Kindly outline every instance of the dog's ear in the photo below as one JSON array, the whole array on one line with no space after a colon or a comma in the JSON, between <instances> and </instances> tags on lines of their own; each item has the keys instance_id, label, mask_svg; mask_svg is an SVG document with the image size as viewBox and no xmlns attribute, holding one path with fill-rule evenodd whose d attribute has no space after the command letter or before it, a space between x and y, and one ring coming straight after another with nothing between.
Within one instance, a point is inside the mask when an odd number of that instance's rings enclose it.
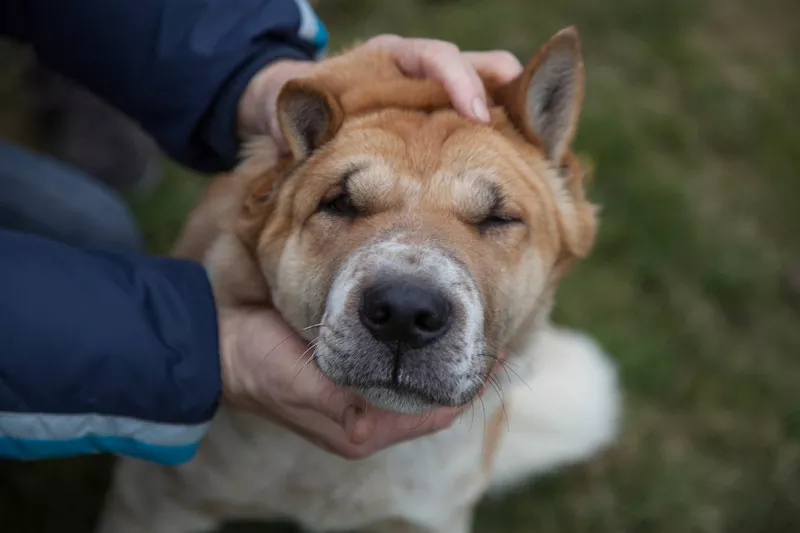
<instances>
[{"instance_id":1,"label":"dog's ear","mask_svg":"<svg viewBox=\"0 0 800 533\"><path fill-rule=\"evenodd\" d=\"M548 158L560 166L574 136L582 103L584 88L584 74L580 43L577 31L574 27L568 27L558 32L545 43L528 62L520 76L499 90L498 101L504 106L509 117L530 142L540 147Z\"/></svg>"},{"instance_id":2,"label":"dog's ear","mask_svg":"<svg viewBox=\"0 0 800 533\"><path fill-rule=\"evenodd\" d=\"M297 80L288 81L279 94L277 105L278 120L282 132L296 161L304 160L315 150L332 139L341 125L343 118L343 112L337 99L327 91L310 80Z\"/></svg>"}]
</instances>

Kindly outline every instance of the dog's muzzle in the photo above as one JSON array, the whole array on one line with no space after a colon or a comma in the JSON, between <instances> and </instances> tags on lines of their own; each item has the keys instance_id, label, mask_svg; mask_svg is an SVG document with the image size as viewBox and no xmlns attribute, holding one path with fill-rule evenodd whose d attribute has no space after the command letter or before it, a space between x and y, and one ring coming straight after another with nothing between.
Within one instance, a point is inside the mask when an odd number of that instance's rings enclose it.
<instances>
[{"instance_id":1,"label":"dog's muzzle","mask_svg":"<svg viewBox=\"0 0 800 533\"><path fill-rule=\"evenodd\" d=\"M476 284L465 265L440 248L408 239L395 238L365 245L345 263L336 277L329 294L316 354L317 363L321 371L338 384L354 388L380 407L405 412L418 412L441 406L451 406L465 404L481 387L490 361L485 355L482 300Z\"/></svg>"}]
</instances>

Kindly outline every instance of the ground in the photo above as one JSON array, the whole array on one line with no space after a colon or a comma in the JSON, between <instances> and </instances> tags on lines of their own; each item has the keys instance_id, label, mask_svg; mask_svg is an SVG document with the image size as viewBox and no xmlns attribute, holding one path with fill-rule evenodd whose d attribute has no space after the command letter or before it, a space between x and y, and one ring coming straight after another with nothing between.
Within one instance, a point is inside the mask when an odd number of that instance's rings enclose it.
<instances>
[{"instance_id":1,"label":"ground","mask_svg":"<svg viewBox=\"0 0 800 533\"><path fill-rule=\"evenodd\" d=\"M603 207L599 243L588 260L567 277L555 311L558 321L592 332L618 361L626 396L624 431L617 445L595 460L553 475L501 499L485 502L480 508L475 530L480 533L662 532L667 533L787 533L800 531L800 298L785 282L786 272L800 268L800 73L800 5L794 0L604 0L382 1L322 0L320 9L337 46L384 31L453 40L464 48L506 48L524 59L545 39L564 25L575 24L582 35L588 79L587 97L577 145L595 169L590 196ZM87 532L107 482L107 457L29 464L0 463L0 532ZM182 219L203 185L202 179L170 165L169 179L153 192L130 199L154 252L166 252ZM276 533L275 526L242 526L231 531ZM8 82L0 82L0 98L8 97Z\"/></svg>"}]
</instances>

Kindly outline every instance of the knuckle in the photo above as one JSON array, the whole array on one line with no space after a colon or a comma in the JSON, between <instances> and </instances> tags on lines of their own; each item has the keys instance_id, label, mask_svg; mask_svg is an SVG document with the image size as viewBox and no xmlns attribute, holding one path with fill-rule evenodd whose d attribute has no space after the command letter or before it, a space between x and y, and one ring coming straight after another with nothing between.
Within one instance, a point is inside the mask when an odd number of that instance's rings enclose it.
<instances>
[{"instance_id":1,"label":"knuckle","mask_svg":"<svg viewBox=\"0 0 800 533\"><path fill-rule=\"evenodd\" d=\"M399 42L403 41L403 38L395 34L387 33L385 34L381 34L368 39L365 43L366 46L377 47L388 47L396 44Z\"/></svg>"},{"instance_id":2,"label":"knuckle","mask_svg":"<svg viewBox=\"0 0 800 533\"><path fill-rule=\"evenodd\" d=\"M351 461L355 461L365 459L372 455L373 451L371 450L352 447L345 447L337 451L342 458Z\"/></svg>"},{"instance_id":3,"label":"knuckle","mask_svg":"<svg viewBox=\"0 0 800 533\"><path fill-rule=\"evenodd\" d=\"M510 52L506 50L494 50L489 53L492 54L494 60L506 64L519 64L518 60L516 56Z\"/></svg>"},{"instance_id":4,"label":"knuckle","mask_svg":"<svg viewBox=\"0 0 800 533\"><path fill-rule=\"evenodd\" d=\"M522 65L516 56L510 52L502 50L498 51L493 51L490 58L492 63L500 71L505 73L512 74L522 69Z\"/></svg>"},{"instance_id":5,"label":"knuckle","mask_svg":"<svg viewBox=\"0 0 800 533\"><path fill-rule=\"evenodd\" d=\"M435 41L431 41L430 46L431 52L440 58L440 59L447 58L460 54L460 50L458 46L451 42L434 40Z\"/></svg>"}]
</instances>

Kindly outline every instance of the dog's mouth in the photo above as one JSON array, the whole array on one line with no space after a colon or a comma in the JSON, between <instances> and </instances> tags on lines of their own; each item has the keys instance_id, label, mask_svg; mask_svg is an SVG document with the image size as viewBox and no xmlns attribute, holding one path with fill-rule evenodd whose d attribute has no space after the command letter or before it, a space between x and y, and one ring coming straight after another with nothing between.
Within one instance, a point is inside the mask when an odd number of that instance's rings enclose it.
<instances>
[{"instance_id":1,"label":"dog's mouth","mask_svg":"<svg viewBox=\"0 0 800 533\"><path fill-rule=\"evenodd\" d=\"M408 373L403 374L396 360L391 369L391 375L383 378L372 375L370 368L359 368L355 367L344 373L330 370L325 364L320 364L319 351L327 352L328 357L332 356L341 361L358 359L357 355L349 354L332 346L320 339L315 354L317 365L326 376L339 386L355 390L368 399L379 398L377 402L383 404L389 395L404 399L404 403L410 403L435 407L458 407L470 402L482 387L484 379L480 379L470 388L455 396L446 392L448 388L436 381L430 382Z\"/></svg>"},{"instance_id":2,"label":"dog's mouth","mask_svg":"<svg viewBox=\"0 0 800 533\"><path fill-rule=\"evenodd\" d=\"M349 337L327 335L323 333L318 340L315 351L315 362L322 373L337 385L355 391L376 407L402 413L422 413L442 407L460 407L470 402L481 391L491 366L489 357L477 357L469 359L472 363L466 371L460 368L457 356L448 356L446 350L438 353L424 350L407 351L401 359L373 344L361 345Z\"/></svg>"}]
</instances>

